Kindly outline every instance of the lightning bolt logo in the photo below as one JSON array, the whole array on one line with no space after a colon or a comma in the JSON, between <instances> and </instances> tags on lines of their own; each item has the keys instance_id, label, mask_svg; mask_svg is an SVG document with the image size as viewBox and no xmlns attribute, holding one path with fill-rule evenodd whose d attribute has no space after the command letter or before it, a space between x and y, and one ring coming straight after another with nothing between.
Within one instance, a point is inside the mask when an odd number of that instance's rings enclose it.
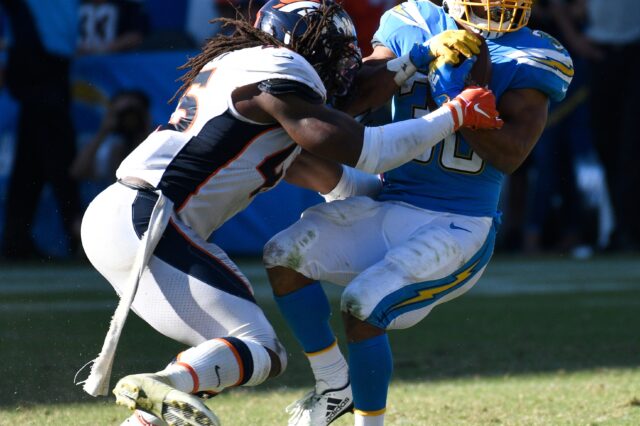
<instances>
[{"instance_id":1,"label":"lightning bolt logo","mask_svg":"<svg viewBox=\"0 0 640 426\"><path fill-rule=\"evenodd\" d=\"M558 70L563 74L569 77L574 77L575 71L573 67L568 66L560 61L549 58L545 59L535 57L531 57L530 59L537 62L548 66Z\"/></svg>"},{"instance_id":2,"label":"lightning bolt logo","mask_svg":"<svg viewBox=\"0 0 640 426\"><path fill-rule=\"evenodd\" d=\"M433 299L440 294L450 289L455 287L469 278L475 273L475 267L481 262L478 260L468 268L456 275L454 280L450 283L418 291L418 295L395 306L391 309L397 309L412 304Z\"/></svg>"}]
</instances>

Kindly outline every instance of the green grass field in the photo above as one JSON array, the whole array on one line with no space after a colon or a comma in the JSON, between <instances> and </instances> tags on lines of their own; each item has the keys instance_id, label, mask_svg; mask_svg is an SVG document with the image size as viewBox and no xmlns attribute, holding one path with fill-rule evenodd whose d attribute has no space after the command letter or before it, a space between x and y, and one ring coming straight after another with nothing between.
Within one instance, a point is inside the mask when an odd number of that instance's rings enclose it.
<instances>
[{"instance_id":1,"label":"green grass field","mask_svg":"<svg viewBox=\"0 0 640 426\"><path fill-rule=\"evenodd\" d=\"M478 285L470 294L435 309L425 321L409 330L390 333L396 362L387 415L388 425L640 425L640 258L603 258L582 262L553 258L520 259L496 258ZM113 403L113 398L93 399L72 383L76 370L97 355L117 300L109 285L85 265L36 265L0 266L0 425L118 425L129 413ZM226 425L286 425L284 407L307 391L312 382L306 362L276 310L259 263L243 260L240 265L253 281L260 301L290 353L289 369L282 377L253 389L232 390L208 402ZM114 379L130 373L160 370L182 347L160 335L132 314L125 329L114 367ZM327 287L336 308L339 295L338 288ZM350 425L353 418L349 414L334 424ZM335 327L339 330L339 315L335 315Z\"/></svg>"}]
</instances>

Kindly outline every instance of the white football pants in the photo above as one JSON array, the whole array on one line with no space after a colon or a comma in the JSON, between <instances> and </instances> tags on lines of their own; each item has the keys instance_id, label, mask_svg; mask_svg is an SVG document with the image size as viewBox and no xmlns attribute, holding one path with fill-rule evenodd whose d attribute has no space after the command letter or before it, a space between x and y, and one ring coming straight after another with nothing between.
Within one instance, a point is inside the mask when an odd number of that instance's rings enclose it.
<instances>
[{"instance_id":1,"label":"white football pants","mask_svg":"<svg viewBox=\"0 0 640 426\"><path fill-rule=\"evenodd\" d=\"M400 202L379 202L366 197L354 197L345 200L322 204L307 209L297 223L273 237L265 246L264 259L266 267L285 266L313 279L326 281L345 286L341 301L342 310L362 320L384 329L397 329L410 327L420 321L437 305L461 295L470 289L479 279L492 254L495 237L492 217L472 217L426 210Z\"/></svg>"},{"instance_id":2,"label":"white football pants","mask_svg":"<svg viewBox=\"0 0 640 426\"><path fill-rule=\"evenodd\" d=\"M171 219L142 276L132 309L155 329L166 336L190 346L194 346L211 339L227 336L250 340L274 351L286 364L286 354L272 327L254 300L252 288L248 280L220 248L198 236L174 214ZM153 193L132 189L116 182L96 197L89 206L84 216L82 226L82 242L87 256L93 265L121 295L140 242L140 236L145 232L156 197Z\"/></svg>"}]
</instances>

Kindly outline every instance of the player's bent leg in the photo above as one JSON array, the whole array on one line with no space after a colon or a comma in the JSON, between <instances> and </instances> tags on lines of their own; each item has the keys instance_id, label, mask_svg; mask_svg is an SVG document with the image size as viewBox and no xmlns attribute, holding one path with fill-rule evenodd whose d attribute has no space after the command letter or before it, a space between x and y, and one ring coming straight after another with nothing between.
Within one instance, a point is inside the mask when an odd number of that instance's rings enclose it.
<instances>
[{"instance_id":1,"label":"player's bent leg","mask_svg":"<svg viewBox=\"0 0 640 426\"><path fill-rule=\"evenodd\" d=\"M300 221L273 237L265 246L264 259L277 303L290 328L304 349L313 371L316 382L314 390L286 409L291 415L288 425L327 425L345 413L351 411L353 402L346 361L338 348L335 337L329 325L330 309L329 302L317 279L324 279L338 283L347 284L365 266L383 256L386 246L383 238L369 231L381 227L371 221L381 221L383 216L379 204L367 198L347 200L316 206L306 211ZM352 232L372 238L363 246L356 246L357 237ZM353 259L354 254L358 254L359 258Z\"/></svg>"},{"instance_id":2,"label":"player's bent leg","mask_svg":"<svg viewBox=\"0 0 640 426\"><path fill-rule=\"evenodd\" d=\"M181 368L175 368L166 375L137 375L125 377L117 389L121 403L133 408L137 407L162 417L162 409L168 413L162 418L170 424L191 424L179 416L192 417L201 413L206 418L215 418L196 396L187 396L194 391L210 391L214 393L228 387L238 385L255 385L283 371L286 366L286 353L261 309L257 306L249 282L222 250L200 238L177 218L173 216L142 276L133 308L136 313L162 334L196 348L185 353L187 361ZM94 202L83 227L83 238L89 242L89 258L117 290L121 292L141 235L145 232L150 211L155 201L152 194L132 190L117 183ZM91 244L92 237L100 233L98 240L103 241L117 240L117 244L102 245ZM153 391L151 402L145 400L145 396L133 391L141 388L143 395ZM211 343L217 338L223 338L215 344Z\"/></svg>"},{"instance_id":3,"label":"player's bent leg","mask_svg":"<svg viewBox=\"0 0 640 426\"><path fill-rule=\"evenodd\" d=\"M228 336L228 337L212 339L179 354L174 362L157 374L165 378L177 389L194 394L205 392L211 395L217 394L226 388L238 386L254 386L264 382L267 378L277 375L281 369L281 360L276 356L272 357L273 352L261 345L252 341Z\"/></svg>"},{"instance_id":4,"label":"player's bent leg","mask_svg":"<svg viewBox=\"0 0 640 426\"><path fill-rule=\"evenodd\" d=\"M352 399L349 383L347 364L338 346L337 341L329 324L330 308L328 300L319 282L315 282L298 290L283 296L274 297L286 321L304 350L313 372L316 384L313 390L300 400L288 407L287 411L290 415L289 425L302 426L322 426L327 425L343 414L351 409Z\"/></svg>"},{"instance_id":5,"label":"player's bent leg","mask_svg":"<svg viewBox=\"0 0 640 426\"><path fill-rule=\"evenodd\" d=\"M456 221L473 231L451 231L436 223L431 224L420 229L403 244L395 247L388 252L384 259L360 274L344 291L341 301L341 309L352 316L384 330L403 328L413 325L429 313L432 308L439 304L452 299L466 292L478 279L492 255L495 238L495 233L490 223L479 218L471 218L466 222Z\"/></svg>"},{"instance_id":6,"label":"player's bent leg","mask_svg":"<svg viewBox=\"0 0 640 426\"><path fill-rule=\"evenodd\" d=\"M342 307L349 344L349 364L355 405L356 423L363 426L383 425L387 392L392 370L392 359L389 344L384 330L411 326L426 316L434 306L465 292L477 281L492 254L494 236L480 220L473 228L474 220L470 220L468 224L469 230L454 234L436 221L418 230L405 243L391 249L382 261L363 272L347 287L342 297Z\"/></svg>"}]
</instances>

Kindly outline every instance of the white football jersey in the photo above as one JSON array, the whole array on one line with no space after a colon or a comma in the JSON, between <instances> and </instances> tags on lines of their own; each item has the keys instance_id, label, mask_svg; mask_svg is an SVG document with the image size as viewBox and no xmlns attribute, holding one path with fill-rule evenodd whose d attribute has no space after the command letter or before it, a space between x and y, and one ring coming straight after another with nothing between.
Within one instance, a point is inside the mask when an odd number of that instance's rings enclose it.
<instances>
[{"instance_id":1,"label":"white football jersey","mask_svg":"<svg viewBox=\"0 0 640 426\"><path fill-rule=\"evenodd\" d=\"M278 124L257 123L242 116L235 110L231 97L235 88L271 79L287 79L306 85L324 100L326 96L324 85L314 68L301 56L285 48L267 47L254 47L223 54L206 65L183 96L171 118L169 125L153 133L123 161L116 174L119 179L128 176L141 178L162 191L175 205L176 211L182 220L202 237L206 238L227 220L248 206L256 195L275 186L280 180L301 149Z\"/></svg>"}]
</instances>

